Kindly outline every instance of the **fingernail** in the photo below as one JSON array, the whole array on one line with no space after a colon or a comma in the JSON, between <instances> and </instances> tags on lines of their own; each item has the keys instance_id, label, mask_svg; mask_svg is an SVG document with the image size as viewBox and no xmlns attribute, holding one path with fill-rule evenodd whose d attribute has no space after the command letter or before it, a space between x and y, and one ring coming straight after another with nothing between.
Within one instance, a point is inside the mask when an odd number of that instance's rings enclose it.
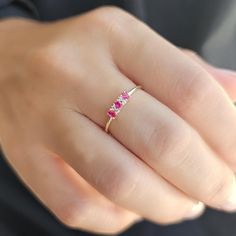
<instances>
[{"instance_id":1,"label":"fingernail","mask_svg":"<svg viewBox=\"0 0 236 236\"><path fill-rule=\"evenodd\" d=\"M221 209L228 212L235 212L236 210L236 186L233 190L233 191L228 199L225 204L222 205Z\"/></svg>"},{"instance_id":2,"label":"fingernail","mask_svg":"<svg viewBox=\"0 0 236 236\"><path fill-rule=\"evenodd\" d=\"M194 219L201 215L203 212L205 208L204 204L201 202L199 202L193 206L191 210L185 217L185 219Z\"/></svg>"}]
</instances>

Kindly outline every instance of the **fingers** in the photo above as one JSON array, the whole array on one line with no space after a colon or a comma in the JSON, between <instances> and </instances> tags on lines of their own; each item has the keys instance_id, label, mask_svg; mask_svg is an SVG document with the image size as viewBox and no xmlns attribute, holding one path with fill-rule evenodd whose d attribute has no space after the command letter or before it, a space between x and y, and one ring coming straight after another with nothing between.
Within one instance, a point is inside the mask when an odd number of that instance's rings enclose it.
<instances>
[{"instance_id":1,"label":"fingers","mask_svg":"<svg viewBox=\"0 0 236 236\"><path fill-rule=\"evenodd\" d=\"M133 17L120 10L108 9L104 9L106 17L110 16L110 20L107 27L110 29L109 33L112 56L118 68L136 83L142 85L144 90L169 107L192 125L215 151L236 169L236 148L236 128L235 124L236 116L236 110L232 103L224 91L212 77L197 63L190 59L179 50Z\"/></svg>"},{"instance_id":2,"label":"fingers","mask_svg":"<svg viewBox=\"0 0 236 236\"><path fill-rule=\"evenodd\" d=\"M70 227L74 228L78 228L92 232L101 233L117 233L125 229L136 221L139 217L135 214L123 209L112 203L99 193L86 182L70 167L59 157L41 148L37 148L26 147L24 151L20 146L14 146L15 152L8 148L6 153L23 180L37 196L61 222Z\"/></svg>"},{"instance_id":3,"label":"fingers","mask_svg":"<svg viewBox=\"0 0 236 236\"><path fill-rule=\"evenodd\" d=\"M236 101L236 72L234 71L218 68L213 66L209 64L205 61L198 55L194 52L189 50L183 50L183 52L198 63L210 73L214 78L225 90L229 96L232 100L232 101Z\"/></svg>"},{"instance_id":4,"label":"fingers","mask_svg":"<svg viewBox=\"0 0 236 236\"><path fill-rule=\"evenodd\" d=\"M188 197L168 183L162 178L154 173L154 171L97 126L86 118L73 111L67 111L65 115L61 116L60 125L54 124L55 131L58 130L55 137L62 137L55 139L51 145L58 151L73 168L95 188L113 202L147 219L160 223L168 223L175 222L194 215L198 215L203 209L202 205L194 209L196 202Z\"/></svg>"},{"instance_id":5,"label":"fingers","mask_svg":"<svg viewBox=\"0 0 236 236\"><path fill-rule=\"evenodd\" d=\"M193 198L203 202L211 206L228 210L235 210L236 206L232 201L236 201L235 190L236 188L234 174L219 157L213 153L198 134L182 119L168 108L145 92L138 90L131 98L129 102L122 110L110 126L110 131L114 137L120 141L124 146L130 150L154 169L174 185ZM107 120L106 112L112 103L123 90L132 88L134 84L117 70L113 66L95 65L94 70L100 73L96 75L91 74L89 77L97 77L91 84L87 82L82 91L78 85L78 93L74 101L85 115L95 122L104 127ZM77 163L69 163L74 167ZM87 169L92 169L88 166ZM231 199L233 194L233 200Z\"/></svg>"},{"instance_id":6,"label":"fingers","mask_svg":"<svg viewBox=\"0 0 236 236\"><path fill-rule=\"evenodd\" d=\"M236 190L235 180L233 172L218 158L214 154L196 132L190 128L187 124L171 111L144 92L139 90L130 100L129 103L119 115L117 119L112 124L110 128L111 133L121 142L152 167L167 180L195 199L197 199L213 207L220 208L227 210L235 210L236 204L229 209L229 202L233 194L234 201L236 201L235 188Z\"/></svg>"}]
</instances>

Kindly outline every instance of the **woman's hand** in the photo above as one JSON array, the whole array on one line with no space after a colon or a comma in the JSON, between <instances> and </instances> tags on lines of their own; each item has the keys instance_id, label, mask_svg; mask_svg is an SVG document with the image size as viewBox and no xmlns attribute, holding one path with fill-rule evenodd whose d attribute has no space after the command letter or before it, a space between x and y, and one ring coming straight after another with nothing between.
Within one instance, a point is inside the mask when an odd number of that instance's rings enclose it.
<instances>
[{"instance_id":1,"label":"woman's hand","mask_svg":"<svg viewBox=\"0 0 236 236\"><path fill-rule=\"evenodd\" d=\"M81 16L58 22L45 24L22 20L9 20L1 23L0 33L6 37L1 37L0 44L1 55L0 62L0 137L2 148L8 160L20 177L42 202L66 225L98 233L117 233L143 217L154 222L167 224L195 217L203 212L203 206L199 201L209 206L227 211L236 211L236 186L233 172L236 168L236 110L226 93L204 68L132 16L119 9L107 7L95 10ZM108 119L106 113L111 104L123 90L132 88L136 84L142 85L143 90L138 90L110 126L111 135L106 134L103 129Z\"/></svg>"}]
</instances>

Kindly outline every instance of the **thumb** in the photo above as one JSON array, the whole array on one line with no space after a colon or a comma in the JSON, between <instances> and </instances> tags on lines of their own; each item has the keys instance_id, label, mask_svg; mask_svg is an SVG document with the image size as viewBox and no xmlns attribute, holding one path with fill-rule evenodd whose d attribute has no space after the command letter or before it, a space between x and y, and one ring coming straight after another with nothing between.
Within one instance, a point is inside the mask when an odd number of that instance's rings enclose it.
<instances>
[{"instance_id":1,"label":"thumb","mask_svg":"<svg viewBox=\"0 0 236 236\"><path fill-rule=\"evenodd\" d=\"M183 50L183 51L186 55L190 57L195 61L199 63L204 69L208 71L225 90L232 101L236 101L236 71L229 70L215 67L211 65L205 61L199 56L194 52L189 50Z\"/></svg>"}]
</instances>

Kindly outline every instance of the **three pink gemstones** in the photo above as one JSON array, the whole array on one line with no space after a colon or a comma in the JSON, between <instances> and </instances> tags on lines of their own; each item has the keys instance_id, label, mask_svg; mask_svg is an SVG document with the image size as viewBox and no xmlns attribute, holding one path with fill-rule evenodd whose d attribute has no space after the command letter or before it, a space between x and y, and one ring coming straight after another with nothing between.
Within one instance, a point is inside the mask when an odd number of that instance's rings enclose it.
<instances>
[{"instance_id":1,"label":"three pink gemstones","mask_svg":"<svg viewBox=\"0 0 236 236\"><path fill-rule=\"evenodd\" d=\"M124 91L117 99L112 105L108 111L107 114L111 119L115 119L117 115L121 110L124 105L126 104L130 97L130 96L127 91Z\"/></svg>"}]
</instances>

